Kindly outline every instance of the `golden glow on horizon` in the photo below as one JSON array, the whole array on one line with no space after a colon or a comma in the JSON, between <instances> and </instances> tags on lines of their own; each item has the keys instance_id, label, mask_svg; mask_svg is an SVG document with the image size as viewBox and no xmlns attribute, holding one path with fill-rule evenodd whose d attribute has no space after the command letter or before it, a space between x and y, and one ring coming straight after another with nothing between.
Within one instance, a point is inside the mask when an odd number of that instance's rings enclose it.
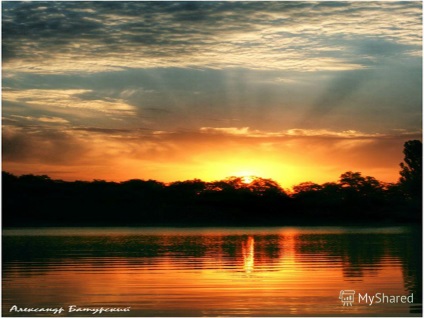
<instances>
[{"instance_id":1,"label":"golden glow on horizon","mask_svg":"<svg viewBox=\"0 0 424 318\"><path fill-rule=\"evenodd\" d=\"M402 147L404 140L399 139L398 146L385 150L385 145L379 146L379 139L375 140L372 149L369 144L357 143L346 148L343 140L336 143L332 140L318 137L296 138L280 138L264 147L263 140L259 138L251 138L248 143L243 139L228 137L198 139L197 135L187 136L183 139L166 136L145 143L142 139L132 139L119 136L115 138L102 134L77 131L67 132L66 138L71 139L74 145L78 145L74 150L67 152L59 152L53 147L48 148L43 140L39 139L36 134L25 134L19 130L10 132L12 138L24 138L31 141L33 150L30 154L35 162L15 162L4 159L3 170L18 175L26 174L47 175L53 179L61 179L67 181L81 180L90 181L96 179L119 182L134 179L155 180L166 183L188 180L199 179L208 182L223 180L229 177L241 177L246 185L251 182L253 176L276 181L282 188L287 189L295 185L308 181L320 184L327 182L336 182L341 174L347 171L360 171L364 176L368 175L384 182L396 182L399 178L399 164L402 160ZM372 153L380 147L384 149Z\"/></svg>"},{"instance_id":2,"label":"golden glow on horizon","mask_svg":"<svg viewBox=\"0 0 424 318\"><path fill-rule=\"evenodd\" d=\"M198 178L207 181L212 181L221 180L233 176L242 178L245 184L252 182L254 177L258 177L266 179L271 179L279 183L282 188L289 188L302 182L310 181L320 183L336 181L341 173L346 172L335 169L334 175L328 172L329 168L322 165L318 168L317 166L307 162L303 163L300 162L297 166L292 163L293 160L287 159L287 163L282 162L280 158L265 158L258 156L249 160L243 159L238 160L229 154L227 161L225 156L222 156L220 160L200 163L196 170L199 173L193 173L193 178Z\"/></svg>"},{"instance_id":3,"label":"golden glow on horizon","mask_svg":"<svg viewBox=\"0 0 424 318\"><path fill-rule=\"evenodd\" d=\"M207 182L222 180L233 176L242 178L247 185L253 180L253 176L273 180L279 183L282 188L287 189L303 182L311 181L315 183L336 182L341 174L349 170L361 171L365 175L371 175L382 181L389 182L397 182L399 172L395 169L383 169L367 171L360 169L339 167L334 165L323 166L318 163L314 165L308 162L302 163L297 166L270 160L261 161L259 157L249 168L240 169L241 164L237 164L237 160L232 158L227 161L222 158L219 162L211 160L194 165L184 162L152 162L118 157L110 161L110 164L85 166L79 165L56 165L57 172L45 172L52 169L51 165L37 164L19 164L4 162L3 170L19 175L26 174L47 175L53 179L61 179L67 181L81 180L90 181L96 179L119 182L134 179L154 180L167 183L179 181L198 179Z\"/></svg>"}]
</instances>

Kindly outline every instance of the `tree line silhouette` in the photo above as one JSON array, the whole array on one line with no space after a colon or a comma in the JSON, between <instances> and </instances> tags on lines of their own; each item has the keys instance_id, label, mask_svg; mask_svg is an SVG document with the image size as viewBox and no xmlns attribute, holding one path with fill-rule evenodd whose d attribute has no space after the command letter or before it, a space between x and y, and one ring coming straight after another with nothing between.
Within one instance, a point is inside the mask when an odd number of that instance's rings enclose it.
<instances>
[{"instance_id":1,"label":"tree line silhouette","mask_svg":"<svg viewBox=\"0 0 424 318\"><path fill-rule=\"evenodd\" d=\"M3 195L3 226L73 225L77 226L88 225L93 226L114 225L137 226L146 225L180 226L229 225L293 225L379 223L421 223L422 189L422 143L418 140L411 140L404 144L404 161L400 165L400 180L396 183L384 183L370 176L364 176L359 172L348 171L342 174L337 182L320 183L304 182L293 187L293 191L285 191L274 180L255 177L248 182L242 177L230 177L224 180L207 182L198 179L175 182L168 184L153 180L143 180L135 179L122 182L109 182L101 180L68 182L60 180L53 180L45 175L40 176L28 175L16 176L7 172L2 171Z\"/></svg>"}]
</instances>

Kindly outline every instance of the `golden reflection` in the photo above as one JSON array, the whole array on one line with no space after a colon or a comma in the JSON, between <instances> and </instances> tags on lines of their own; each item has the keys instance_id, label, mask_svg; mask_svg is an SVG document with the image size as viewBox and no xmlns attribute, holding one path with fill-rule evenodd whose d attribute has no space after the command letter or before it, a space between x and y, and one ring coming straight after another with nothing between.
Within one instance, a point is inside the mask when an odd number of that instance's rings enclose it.
<instances>
[{"instance_id":1,"label":"golden reflection","mask_svg":"<svg viewBox=\"0 0 424 318\"><path fill-rule=\"evenodd\" d=\"M358 293L372 295L383 292L399 295L411 293L405 291L403 263L408 255L401 252L401 246L407 245L410 240L392 241L394 248L389 246L385 237L376 240L378 246L371 252L379 257L371 262L369 253L362 248L367 244L368 239L359 235L352 237L340 233L320 234L309 232L305 234L295 229L283 229L278 234L222 235L182 235L182 233L152 236L114 236L109 239L81 238L77 248L84 248L88 242L93 250L108 251L115 250L120 252L106 256L67 258L65 254L51 255L43 266L32 267L20 253L15 256L22 264L17 263L11 259L6 263L4 286L7 293L6 308L20 302L33 305L65 303L110 304L121 303L131 305L131 316L318 316L383 316L387 313L391 315L406 316L412 308L407 304L391 304L375 306L356 303L352 306L344 306L339 298L340 290L354 290ZM343 273L346 266L363 267L361 280L352 280ZM43 238L39 243L55 246L69 242L66 236L52 239ZM36 239L27 236L25 246ZM40 293L40 285L51 286Z\"/></svg>"},{"instance_id":2,"label":"golden reflection","mask_svg":"<svg viewBox=\"0 0 424 318\"><path fill-rule=\"evenodd\" d=\"M243 259L244 269L247 274L250 274L254 269L254 238L251 236L249 236L246 242L242 242L242 247Z\"/></svg>"},{"instance_id":3,"label":"golden reflection","mask_svg":"<svg viewBox=\"0 0 424 318\"><path fill-rule=\"evenodd\" d=\"M282 249L284 252L284 257L286 260L289 259L293 262L294 262L296 251L296 241L298 238L298 234L295 230L289 229L288 229L281 233L281 237L280 241L283 244Z\"/></svg>"}]
</instances>

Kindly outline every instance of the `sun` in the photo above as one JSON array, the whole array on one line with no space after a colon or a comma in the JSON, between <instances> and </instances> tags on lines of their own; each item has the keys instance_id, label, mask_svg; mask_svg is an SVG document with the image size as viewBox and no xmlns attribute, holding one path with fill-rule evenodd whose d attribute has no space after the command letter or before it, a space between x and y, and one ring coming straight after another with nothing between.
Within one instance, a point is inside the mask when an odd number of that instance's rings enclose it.
<instances>
[{"instance_id":1,"label":"sun","mask_svg":"<svg viewBox=\"0 0 424 318\"><path fill-rule=\"evenodd\" d=\"M240 178L241 183L246 185L250 184L257 178L255 172L251 170L243 170L232 174L232 175L237 177Z\"/></svg>"},{"instance_id":2,"label":"sun","mask_svg":"<svg viewBox=\"0 0 424 318\"><path fill-rule=\"evenodd\" d=\"M248 184L252 183L252 182L254 179L254 177L252 176L241 176L241 180L244 184Z\"/></svg>"}]
</instances>

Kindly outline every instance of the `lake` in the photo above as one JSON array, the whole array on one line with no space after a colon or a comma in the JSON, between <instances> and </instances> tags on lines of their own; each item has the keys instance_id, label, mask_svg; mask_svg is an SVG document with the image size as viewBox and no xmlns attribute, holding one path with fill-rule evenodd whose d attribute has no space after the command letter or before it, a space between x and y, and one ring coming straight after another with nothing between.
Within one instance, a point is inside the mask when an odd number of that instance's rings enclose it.
<instances>
[{"instance_id":1,"label":"lake","mask_svg":"<svg viewBox=\"0 0 424 318\"><path fill-rule=\"evenodd\" d=\"M77 228L3 229L3 265L2 270L3 296L2 311L4 316L243 316L421 316L422 280L421 227L309 227L269 228ZM122 310L95 314L91 311L102 307L111 310ZM18 312L29 307L39 312ZM57 313L39 310L63 309Z\"/></svg>"}]
</instances>

